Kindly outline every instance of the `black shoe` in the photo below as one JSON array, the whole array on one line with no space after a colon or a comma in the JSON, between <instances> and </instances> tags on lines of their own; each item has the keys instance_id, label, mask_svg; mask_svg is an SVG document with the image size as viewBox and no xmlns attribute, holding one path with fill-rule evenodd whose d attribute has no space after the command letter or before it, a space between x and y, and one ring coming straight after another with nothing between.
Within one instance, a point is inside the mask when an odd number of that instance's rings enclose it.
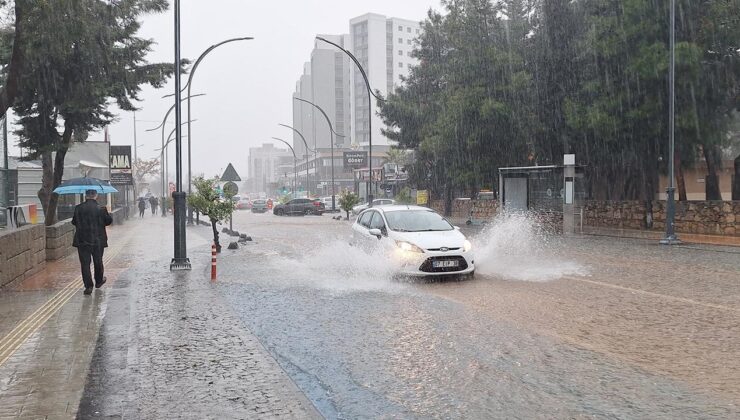
<instances>
[{"instance_id":1,"label":"black shoe","mask_svg":"<svg viewBox=\"0 0 740 420\"><path fill-rule=\"evenodd\" d=\"M89 288L85 288L83 294L86 295L91 295L93 290L93 288L91 287Z\"/></svg>"},{"instance_id":2,"label":"black shoe","mask_svg":"<svg viewBox=\"0 0 740 420\"><path fill-rule=\"evenodd\" d=\"M95 287L95 288L99 288L104 284L106 283L107 279L108 278L104 276L101 282L96 284Z\"/></svg>"}]
</instances>

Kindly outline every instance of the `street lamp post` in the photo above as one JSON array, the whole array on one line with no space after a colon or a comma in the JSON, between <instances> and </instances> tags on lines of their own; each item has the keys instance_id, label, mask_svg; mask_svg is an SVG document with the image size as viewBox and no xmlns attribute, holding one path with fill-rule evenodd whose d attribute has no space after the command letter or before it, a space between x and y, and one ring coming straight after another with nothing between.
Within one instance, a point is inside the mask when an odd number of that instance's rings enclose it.
<instances>
[{"instance_id":1,"label":"street lamp post","mask_svg":"<svg viewBox=\"0 0 740 420\"><path fill-rule=\"evenodd\" d=\"M288 125L283 124L279 124L280 126L288 128L294 131L302 140L305 146L307 152L306 156L306 160L307 192L307 197L310 196L309 170L308 161L309 156L308 152L316 152L309 148L306 140L302 133L296 129Z\"/></svg>"},{"instance_id":2,"label":"street lamp post","mask_svg":"<svg viewBox=\"0 0 740 420\"><path fill-rule=\"evenodd\" d=\"M369 149L369 179L368 198L369 206L372 206L373 198L373 193L372 189L373 185L372 154L372 96L379 100L382 98L377 97L372 91L368 78L364 69L355 56L351 53L339 45L322 37L317 36L316 39L332 45L339 49L349 56L357 66L365 82L368 94L368 127Z\"/></svg>"},{"instance_id":3,"label":"street lamp post","mask_svg":"<svg viewBox=\"0 0 740 420\"><path fill-rule=\"evenodd\" d=\"M191 119L191 110L190 95L193 77L199 65L206 56L212 51L222 45L233 42L249 40L254 39L251 37L241 37L237 38L232 38L213 45L206 49L198 58L191 69L186 86L187 88L187 118L189 122ZM192 164L191 166L192 158L191 150L192 138L191 127L189 123L187 127L188 145L188 195L192 194ZM188 223L193 225L192 209L188 207Z\"/></svg>"},{"instance_id":4,"label":"street lamp post","mask_svg":"<svg viewBox=\"0 0 740 420\"><path fill-rule=\"evenodd\" d=\"M272 139L279 141L287 145L290 149L294 156L294 183L293 192L294 198L297 198L297 157L294 148L286 141L282 139L276 137L272 137Z\"/></svg>"},{"instance_id":5,"label":"street lamp post","mask_svg":"<svg viewBox=\"0 0 740 420\"><path fill-rule=\"evenodd\" d=\"M175 54L175 72L174 76L175 86L175 113L176 127L175 142L176 154L175 158L176 166L176 190L172 195L174 203L174 256L171 261L170 267L171 271L176 270L191 270L191 264L187 256L186 233L185 223L186 199L186 195L183 191L182 184L182 162L181 103L181 70L180 65L181 61L180 40L180 0L175 0L174 12L175 26L175 40L174 44Z\"/></svg>"},{"instance_id":6,"label":"street lamp post","mask_svg":"<svg viewBox=\"0 0 740 420\"><path fill-rule=\"evenodd\" d=\"M332 193L332 212L336 211L335 200L335 184L334 161L334 140L333 136L336 135L341 137L345 137L344 136L334 131L333 126L328 116L324 110L319 106L314 103L304 99L296 97L293 99L303 102L307 103L315 107L322 113L326 120L329 126L330 132L331 154L331 171Z\"/></svg>"},{"instance_id":7,"label":"street lamp post","mask_svg":"<svg viewBox=\"0 0 740 420\"><path fill-rule=\"evenodd\" d=\"M166 157L166 155L161 158L160 164L161 173L162 195L162 200L161 207L162 217L166 217L166 185L165 185L167 174L166 174L164 161ZM166 148L165 147L165 126L170 113L176 108L174 103L168 110L165 115L160 125L154 128L146 130L148 132L155 131L161 129L161 137L162 149ZM187 99L192 97L205 96L205 94L197 94L193 95L188 95ZM176 102L181 102L182 100Z\"/></svg>"},{"instance_id":8,"label":"street lamp post","mask_svg":"<svg viewBox=\"0 0 740 420\"><path fill-rule=\"evenodd\" d=\"M675 0L670 0L670 31L669 48L670 52L669 65L669 170L666 205L666 233L664 238L660 240L660 244L669 245L680 244L681 242L677 237L674 230L675 216L675 183L674 179L675 131Z\"/></svg>"}]
</instances>

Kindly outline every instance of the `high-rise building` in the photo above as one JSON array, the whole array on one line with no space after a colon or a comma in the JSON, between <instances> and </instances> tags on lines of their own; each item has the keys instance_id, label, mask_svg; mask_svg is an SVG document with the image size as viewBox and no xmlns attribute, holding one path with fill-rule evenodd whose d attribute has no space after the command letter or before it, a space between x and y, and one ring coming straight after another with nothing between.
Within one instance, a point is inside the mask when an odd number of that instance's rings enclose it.
<instances>
[{"instance_id":1,"label":"high-rise building","mask_svg":"<svg viewBox=\"0 0 740 420\"><path fill-rule=\"evenodd\" d=\"M252 192L268 192L270 184L278 182L288 171L293 173L293 155L290 150L278 148L273 144L269 143L265 143L260 147L249 149L248 166L248 176L249 188L253 190Z\"/></svg>"},{"instance_id":2,"label":"high-rise building","mask_svg":"<svg viewBox=\"0 0 740 420\"><path fill-rule=\"evenodd\" d=\"M407 75L410 67L419 63L416 58L411 57L415 42L421 31L419 22L397 18L388 18L382 15L370 13L355 18L350 21L350 50L356 57L365 70L372 89L379 91L385 96L401 83L401 77ZM367 146L369 142L369 118L372 118L372 134L373 146L388 146L389 142L381 132L383 125L381 118L377 114L377 104L373 97L371 113L368 109L368 95L365 83L359 70L355 65L351 72L351 118L354 130L353 140L361 146Z\"/></svg>"},{"instance_id":3,"label":"high-rise building","mask_svg":"<svg viewBox=\"0 0 740 420\"><path fill-rule=\"evenodd\" d=\"M296 85L296 89L293 96L310 101L321 107L332 122L334 130L345 137L335 137L335 145L349 144L351 136L350 101L350 59L342 52L330 45L320 41L315 41L314 49L311 53L311 61L304 64L304 71ZM293 100L293 126L303 134L310 149L330 149L330 132L324 116L310 104ZM348 49L348 35L320 35ZM293 144L300 159L305 153L305 146L298 135L294 133Z\"/></svg>"}]
</instances>

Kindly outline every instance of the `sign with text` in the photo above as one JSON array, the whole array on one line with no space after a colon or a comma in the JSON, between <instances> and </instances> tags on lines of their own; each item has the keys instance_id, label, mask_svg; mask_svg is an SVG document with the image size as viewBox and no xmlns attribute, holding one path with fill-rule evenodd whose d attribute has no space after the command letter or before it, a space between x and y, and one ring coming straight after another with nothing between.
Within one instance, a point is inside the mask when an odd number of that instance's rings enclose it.
<instances>
[{"instance_id":1,"label":"sign with text","mask_svg":"<svg viewBox=\"0 0 740 420\"><path fill-rule=\"evenodd\" d=\"M343 155L344 168L359 168L364 167L368 165L368 152L364 151L352 151L350 152L344 152Z\"/></svg>"},{"instance_id":2,"label":"sign with text","mask_svg":"<svg viewBox=\"0 0 740 420\"><path fill-rule=\"evenodd\" d=\"M110 146L110 183L113 185L133 185L131 153L131 146Z\"/></svg>"},{"instance_id":3,"label":"sign with text","mask_svg":"<svg viewBox=\"0 0 740 420\"><path fill-rule=\"evenodd\" d=\"M428 191L426 190L418 190L417 193L417 205L424 205L428 204Z\"/></svg>"}]
</instances>

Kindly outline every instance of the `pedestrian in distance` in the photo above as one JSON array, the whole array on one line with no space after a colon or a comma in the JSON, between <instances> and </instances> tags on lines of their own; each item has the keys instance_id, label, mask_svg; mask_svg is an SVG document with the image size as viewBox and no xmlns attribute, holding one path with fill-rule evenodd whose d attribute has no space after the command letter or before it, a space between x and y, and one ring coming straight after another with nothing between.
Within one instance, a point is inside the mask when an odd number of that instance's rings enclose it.
<instances>
[{"instance_id":1,"label":"pedestrian in distance","mask_svg":"<svg viewBox=\"0 0 740 420\"><path fill-rule=\"evenodd\" d=\"M85 202L75 207L72 223L76 228L73 240L73 246L77 248L81 267L82 276L85 288L84 295L90 295L94 286L99 289L106 281L104 274L103 257L104 250L108 245L106 227L112 224L112 218L105 206L100 206L97 201L97 191L88 189L85 194ZM90 267L91 259L94 266L94 285Z\"/></svg>"},{"instance_id":2,"label":"pedestrian in distance","mask_svg":"<svg viewBox=\"0 0 740 420\"><path fill-rule=\"evenodd\" d=\"M144 212L145 214L146 204L144 197L140 198L138 203L139 213L140 218L144 218Z\"/></svg>"},{"instance_id":3,"label":"pedestrian in distance","mask_svg":"<svg viewBox=\"0 0 740 420\"><path fill-rule=\"evenodd\" d=\"M155 215L156 213L157 208L158 204L158 201L156 197L152 195L151 197L150 195L149 201L151 208L152 215Z\"/></svg>"}]
</instances>

